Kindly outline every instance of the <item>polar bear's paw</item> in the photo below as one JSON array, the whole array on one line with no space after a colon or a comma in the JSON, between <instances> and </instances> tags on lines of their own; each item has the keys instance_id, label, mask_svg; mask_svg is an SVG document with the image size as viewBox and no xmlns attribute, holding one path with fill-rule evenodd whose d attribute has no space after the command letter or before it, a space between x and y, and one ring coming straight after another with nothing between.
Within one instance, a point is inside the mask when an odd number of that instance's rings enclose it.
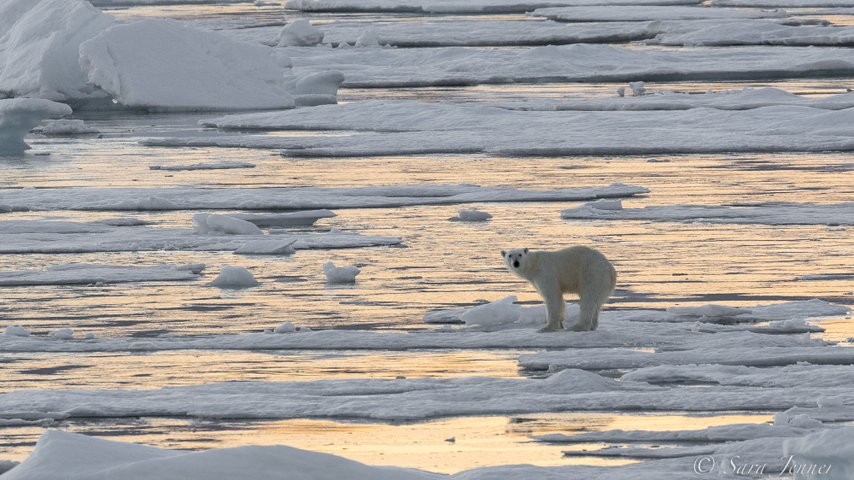
<instances>
[{"instance_id":1,"label":"polar bear's paw","mask_svg":"<svg viewBox=\"0 0 854 480\"><path fill-rule=\"evenodd\" d=\"M583 324L577 323L570 327L571 332L572 331L588 331L592 330L591 326Z\"/></svg>"},{"instance_id":2,"label":"polar bear's paw","mask_svg":"<svg viewBox=\"0 0 854 480\"><path fill-rule=\"evenodd\" d=\"M547 326L538 330L539 333L545 333L549 332L560 331L564 329L560 327L551 326Z\"/></svg>"}]
</instances>

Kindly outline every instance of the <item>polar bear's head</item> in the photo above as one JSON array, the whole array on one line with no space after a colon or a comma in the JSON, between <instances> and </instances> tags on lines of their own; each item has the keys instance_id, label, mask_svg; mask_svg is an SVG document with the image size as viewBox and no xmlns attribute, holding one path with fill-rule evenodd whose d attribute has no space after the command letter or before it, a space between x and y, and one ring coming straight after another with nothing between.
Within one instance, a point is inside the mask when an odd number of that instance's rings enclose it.
<instances>
[{"instance_id":1,"label":"polar bear's head","mask_svg":"<svg viewBox=\"0 0 854 480\"><path fill-rule=\"evenodd\" d=\"M528 260L529 248L525 248L523 249L513 249L508 252L503 250L501 251L505 264L510 271L518 274L521 271L525 269L526 264L526 260Z\"/></svg>"}]
</instances>

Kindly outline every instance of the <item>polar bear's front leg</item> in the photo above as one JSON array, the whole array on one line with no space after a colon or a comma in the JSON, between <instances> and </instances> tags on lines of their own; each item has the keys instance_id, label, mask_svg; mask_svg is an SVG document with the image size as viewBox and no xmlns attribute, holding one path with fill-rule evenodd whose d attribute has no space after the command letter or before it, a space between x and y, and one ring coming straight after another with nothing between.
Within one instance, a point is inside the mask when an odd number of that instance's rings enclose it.
<instances>
[{"instance_id":1,"label":"polar bear's front leg","mask_svg":"<svg viewBox=\"0 0 854 480\"><path fill-rule=\"evenodd\" d=\"M547 325L539 331L544 332L561 330L564 328L565 304L562 292L556 287L541 290L540 292L544 300L547 312Z\"/></svg>"}]
</instances>

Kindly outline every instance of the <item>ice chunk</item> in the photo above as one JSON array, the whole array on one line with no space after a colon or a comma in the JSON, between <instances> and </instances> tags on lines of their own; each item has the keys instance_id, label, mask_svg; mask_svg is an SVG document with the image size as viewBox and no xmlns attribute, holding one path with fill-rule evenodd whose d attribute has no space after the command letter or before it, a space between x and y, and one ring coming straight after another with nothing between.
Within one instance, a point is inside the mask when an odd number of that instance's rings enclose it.
<instances>
[{"instance_id":1,"label":"ice chunk","mask_svg":"<svg viewBox=\"0 0 854 480\"><path fill-rule=\"evenodd\" d=\"M62 328L49 332L48 336L52 338L64 340L68 340L73 338L73 330L69 328Z\"/></svg>"},{"instance_id":2,"label":"ice chunk","mask_svg":"<svg viewBox=\"0 0 854 480\"><path fill-rule=\"evenodd\" d=\"M400 12L442 14L465 14L482 13L489 14L524 13L545 6L578 5L611 5L615 6L630 5L689 5L701 3L697 0L370 0L288 0L285 8L313 12ZM767 1L787 1L785 0L763 0Z\"/></svg>"},{"instance_id":3,"label":"ice chunk","mask_svg":"<svg viewBox=\"0 0 854 480\"><path fill-rule=\"evenodd\" d=\"M343 74L336 71L321 72L305 75L297 80L294 87L293 92L296 104L300 106L312 106L326 104L335 104L337 101L337 92L338 88L344 80Z\"/></svg>"},{"instance_id":4,"label":"ice chunk","mask_svg":"<svg viewBox=\"0 0 854 480\"><path fill-rule=\"evenodd\" d=\"M15 98L13 99L0 99L0 155L19 154L30 148L23 140L24 136L35 126L45 118L62 116L72 114L72 109L66 105L43 99L25 98Z\"/></svg>"},{"instance_id":5,"label":"ice chunk","mask_svg":"<svg viewBox=\"0 0 854 480\"><path fill-rule=\"evenodd\" d=\"M311 25L310 20L303 18L287 24L281 29L278 42L278 47L301 46L312 46L320 44L323 40L324 35L321 30Z\"/></svg>"},{"instance_id":6,"label":"ice chunk","mask_svg":"<svg viewBox=\"0 0 854 480\"><path fill-rule=\"evenodd\" d=\"M477 326L481 328L490 328L498 326L510 325L514 324L519 320L521 313L521 307L515 304L517 300L517 296L508 296L497 301L474 307L466 311L459 317L462 322L469 326Z\"/></svg>"},{"instance_id":7,"label":"ice chunk","mask_svg":"<svg viewBox=\"0 0 854 480\"><path fill-rule=\"evenodd\" d=\"M329 284L342 284L355 283L356 277L361 271L360 269L354 266L350 266L336 267L333 262L329 261L323 265L323 271Z\"/></svg>"},{"instance_id":8,"label":"ice chunk","mask_svg":"<svg viewBox=\"0 0 854 480\"><path fill-rule=\"evenodd\" d=\"M198 278L198 274L205 268L204 264L141 266L132 266L73 263L55 266L41 270L0 271L0 286L55 285L78 285L151 281L170 281L193 280Z\"/></svg>"},{"instance_id":9,"label":"ice chunk","mask_svg":"<svg viewBox=\"0 0 854 480\"><path fill-rule=\"evenodd\" d=\"M366 29L357 39L355 43L355 47L379 47L380 43L379 38L376 32L372 29Z\"/></svg>"},{"instance_id":10,"label":"ice chunk","mask_svg":"<svg viewBox=\"0 0 854 480\"><path fill-rule=\"evenodd\" d=\"M219 275L211 283L212 286L229 289L240 289L254 287L261 284L254 277L250 271L243 267L235 266L223 266Z\"/></svg>"},{"instance_id":11,"label":"ice chunk","mask_svg":"<svg viewBox=\"0 0 854 480\"><path fill-rule=\"evenodd\" d=\"M196 233L201 235L218 234L243 235L261 235L263 232L254 224L245 220L231 216L219 214L198 213L193 215L193 227Z\"/></svg>"},{"instance_id":12,"label":"ice chunk","mask_svg":"<svg viewBox=\"0 0 854 480\"><path fill-rule=\"evenodd\" d=\"M600 210L622 210L622 201L619 199L602 199L586 203L585 206L593 208Z\"/></svg>"},{"instance_id":13,"label":"ice chunk","mask_svg":"<svg viewBox=\"0 0 854 480\"><path fill-rule=\"evenodd\" d=\"M284 333L291 333L296 332L296 328L292 322L287 321L277 326L273 331L273 333L281 334Z\"/></svg>"},{"instance_id":14,"label":"ice chunk","mask_svg":"<svg viewBox=\"0 0 854 480\"><path fill-rule=\"evenodd\" d=\"M671 307L667 308L667 312L676 315L694 317L719 318L725 318L751 314L750 310L718 304L708 304L697 307Z\"/></svg>"},{"instance_id":15,"label":"ice chunk","mask_svg":"<svg viewBox=\"0 0 854 480\"><path fill-rule=\"evenodd\" d=\"M14 325L10 325L5 328L3 334L7 336L26 337L30 336L30 331L22 326Z\"/></svg>"},{"instance_id":16,"label":"ice chunk","mask_svg":"<svg viewBox=\"0 0 854 480\"><path fill-rule=\"evenodd\" d=\"M196 29L173 20L148 19L112 27L80 45L80 65L87 74L89 82L100 87L125 106L164 110L265 109L293 107L294 101L288 90L284 75L291 61L270 47L240 42L213 32Z\"/></svg>"},{"instance_id":17,"label":"ice chunk","mask_svg":"<svg viewBox=\"0 0 854 480\"><path fill-rule=\"evenodd\" d=\"M640 81L630 83L630 87L632 91L632 95L636 97L642 96L646 95L646 91L645 82Z\"/></svg>"},{"instance_id":18,"label":"ice chunk","mask_svg":"<svg viewBox=\"0 0 854 480\"><path fill-rule=\"evenodd\" d=\"M88 2L75 0L3 0L0 4L0 91L8 92L16 96L30 96L62 101L106 96L101 92L87 84L87 79L78 62L80 43L96 35L115 22L113 17L100 12Z\"/></svg>"},{"instance_id":19,"label":"ice chunk","mask_svg":"<svg viewBox=\"0 0 854 480\"><path fill-rule=\"evenodd\" d=\"M468 222L483 222L488 220L493 217L491 214L475 209L463 209L458 211L458 216L450 219L452 220Z\"/></svg>"},{"instance_id":20,"label":"ice chunk","mask_svg":"<svg viewBox=\"0 0 854 480\"><path fill-rule=\"evenodd\" d=\"M233 217L248 221L260 227L283 227L306 226L312 225L318 220L324 218L332 218L336 216L335 212L325 209L309 210L285 213L267 214L260 213L244 214L234 214Z\"/></svg>"},{"instance_id":21,"label":"ice chunk","mask_svg":"<svg viewBox=\"0 0 854 480\"><path fill-rule=\"evenodd\" d=\"M83 120L75 119L62 119L60 120L53 120L45 122L41 127L37 127L34 131L49 136L65 136L76 135L95 134L100 133L98 130L86 124Z\"/></svg>"}]
</instances>

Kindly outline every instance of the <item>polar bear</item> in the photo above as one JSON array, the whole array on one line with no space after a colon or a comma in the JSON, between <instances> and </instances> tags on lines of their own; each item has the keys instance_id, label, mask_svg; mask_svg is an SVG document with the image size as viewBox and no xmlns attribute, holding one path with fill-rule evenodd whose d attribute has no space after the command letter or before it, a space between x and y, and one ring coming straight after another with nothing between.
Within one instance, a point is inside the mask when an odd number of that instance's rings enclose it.
<instances>
[{"instance_id":1,"label":"polar bear","mask_svg":"<svg viewBox=\"0 0 854 480\"><path fill-rule=\"evenodd\" d=\"M580 312L577 323L570 328L575 331L595 330L598 326L598 317L600 308L608 299L616 285L616 272L613 266L601 252L584 246L575 246L556 251L531 251L527 248L501 251L506 267L513 273L529 281L544 299L547 311L547 326L540 331L552 331L563 329L565 310L564 293L578 293Z\"/></svg>"}]
</instances>

